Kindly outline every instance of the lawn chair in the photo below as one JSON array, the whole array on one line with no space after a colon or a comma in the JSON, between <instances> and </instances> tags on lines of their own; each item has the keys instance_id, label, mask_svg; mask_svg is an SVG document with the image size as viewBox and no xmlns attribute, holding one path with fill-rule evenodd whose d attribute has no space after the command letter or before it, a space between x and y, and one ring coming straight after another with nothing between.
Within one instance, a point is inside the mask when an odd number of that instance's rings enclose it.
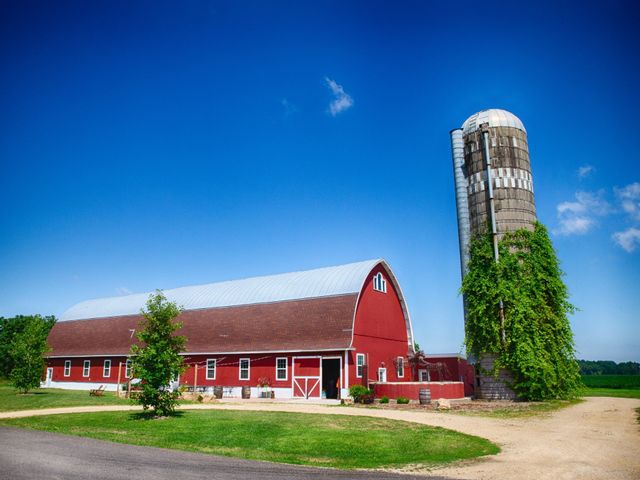
<instances>
[{"instance_id":1,"label":"lawn chair","mask_svg":"<svg viewBox=\"0 0 640 480\"><path fill-rule=\"evenodd\" d=\"M96 389L92 389L89 391L89 395L92 396L103 396L104 392L106 388L104 385L101 385L100 387Z\"/></svg>"}]
</instances>

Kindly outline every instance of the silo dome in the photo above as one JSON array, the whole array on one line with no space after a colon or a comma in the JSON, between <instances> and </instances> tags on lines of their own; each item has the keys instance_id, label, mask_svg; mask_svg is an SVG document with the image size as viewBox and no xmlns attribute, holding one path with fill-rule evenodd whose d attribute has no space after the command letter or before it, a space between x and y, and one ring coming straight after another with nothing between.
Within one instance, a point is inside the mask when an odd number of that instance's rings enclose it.
<instances>
[{"instance_id":1,"label":"silo dome","mask_svg":"<svg viewBox=\"0 0 640 480\"><path fill-rule=\"evenodd\" d=\"M526 133L526 130L521 120L510 112L500 109L490 109L486 110L483 110L470 116L462 125L463 135L467 135L477 130L479 126L485 123L489 123L489 127L510 127L519 129Z\"/></svg>"}]
</instances>

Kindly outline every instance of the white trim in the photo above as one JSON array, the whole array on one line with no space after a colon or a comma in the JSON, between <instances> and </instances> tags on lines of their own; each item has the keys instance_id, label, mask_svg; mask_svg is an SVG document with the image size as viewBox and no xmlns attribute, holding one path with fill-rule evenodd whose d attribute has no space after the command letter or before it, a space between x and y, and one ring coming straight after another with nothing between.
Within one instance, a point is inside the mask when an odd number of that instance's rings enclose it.
<instances>
[{"instance_id":1,"label":"white trim","mask_svg":"<svg viewBox=\"0 0 640 480\"><path fill-rule=\"evenodd\" d=\"M387 294L386 280L382 272L377 272L373 277L373 289L376 291Z\"/></svg>"},{"instance_id":2,"label":"white trim","mask_svg":"<svg viewBox=\"0 0 640 480\"><path fill-rule=\"evenodd\" d=\"M83 390L87 391L98 388L103 387L105 391L117 391L117 383L113 382L79 382L57 381L52 381L48 386L45 382L41 382L41 387L47 388L51 388L71 390Z\"/></svg>"},{"instance_id":3,"label":"white trim","mask_svg":"<svg viewBox=\"0 0 640 480\"><path fill-rule=\"evenodd\" d=\"M239 377L238 377L240 381L249 381L251 377L250 376L250 358L241 358L240 357L238 367L239 365ZM247 374L247 378L242 378L242 371L243 373L242 363L243 359L247 361L247 366L246 370Z\"/></svg>"},{"instance_id":4,"label":"white trim","mask_svg":"<svg viewBox=\"0 0 640 480\"><path fill-rule=\"evenodd\" d=\"M344 388L344 384L343 367L343 360L341 356L329 356L323 357L325 356L321 357L321 365L323 360L333 360L338 359L340 363L339 362L339 366L340 389ZM321 367L321 373L322 371L322 365ZM322 380L322 375L321 378Z\"/></svg>"},{"instance_id":5,"label":"white trim","mask_svg":"<svg viewBox=\"0 0 640 480\"><path fill-rule=\"evenodd\" d=\"M64 364L63 377L70 377L71 373L71 364L72 364L71 360L65 360Z\"/></svg>"},{"instance_id":6,"label":"white trim","mask_svg":"<svg viewBox=\"0 0 640 480\"><path fill-rule=\"evenodd\" d=\"M111 359L105 359L103 363L103 378L110 378L111 376L111 363L112 363Z\"/></svg>"},{"instance_id":7,"label":"white trim","mask_svg":"<svg viewBox=\"0 0 640 480\"><path fill-rule=\"evenodd\" d=\"M276 357L275 362L275 380L278 381L287 381L288 379L288 357ZM278 372L283 370L284 369L278 367L278 361L280 360L285 360L284 375L285 373L284 378L279 378L278 376Z\"/></svg>"},{"instance_id":8,"label":"white trim","mask_svg":"<svg viewBox=\"0 0 640 480\"><path fill-rule=\"evenodd\" d=\"M208 358L207 360L206 358L206 363L205 368L206 366L205 375L205 379L208 380L214 380L216 379L217 371L217 360L214 358ZM213 377L209 377L209 362L213 362Z\"/></svg>"},{"instance_id":9,"label":"white trim","mask_svg":"<svg viewBox=\"0 0 640 480\"><path fill-rule=\"evenodd\" d=\"M365 354L361 353L357 353L359 354L356 354L356 377L358 378L362 378L363 376L363 371L359 371L359 367L363 367L366 363L366 358ZM359 365L359 359L361 358L363 359L362 364L363 365Z\"/></svg>"},{"instance_id":10,"label":"white trim","mask_svg":"<svg viewBox=\"0 0 640 480\"><path fill-rule=\"evenodd\" d=\"M348 389L349 387L349 372L348 355L348 351L345 350L344 355L344 361L343 365L344 367L344 380L345 378L344 385L343 389ZM345 398L342 395L341 398Z\"/></svg>"},{"instance_id":11,"label":"white trim","mask_svg":"<svg viewBox=\"0 0 640 480\"><path fill-rule=\"evenodd\" d=\"M344 350L355 350L355 348L341 346L341 347L318 349L302 349L280 350L256 351L230 351L188 352L182 352L178 355L184 356L205 355L240 355L261 354L292 353L321 352L340 352ZM104 354L82 355L54 355L46 356L46 358L77 358L100 357L124 357L135 356L128 353L120 353L118 354Z\"/></svg>"},{"instance_id":12,"label":"white trim","mask_svg":"<svg viewBox=\"0 0 640 480\"><path fill-rule=\"evenodd\" d=\"M83 362L83 366L82 377L86 378L90 377L90 373L91 361L89 360L84 360Z\"/></svg>"}]
</instances>

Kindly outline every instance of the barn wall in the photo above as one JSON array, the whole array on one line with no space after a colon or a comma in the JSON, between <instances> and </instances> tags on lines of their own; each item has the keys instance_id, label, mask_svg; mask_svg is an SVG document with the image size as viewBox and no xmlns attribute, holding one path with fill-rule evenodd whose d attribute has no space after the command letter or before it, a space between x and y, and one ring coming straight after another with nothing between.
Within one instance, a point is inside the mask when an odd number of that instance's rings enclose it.
<instances>
[{"instance_id":1,"label":"barn wall","mask_svg":"<svg viewBox=\"0 0 640 480\"><path fill-rule=\"evenodd\" d=\"M118 382L118 365L122 361L121 374L121 383L126 382L125 375L125 357L119 357L111 356L109 357L91 357L55 358L48 359L48 367L53 367L53 373L52 380L55 382L65 382L102 383L106 384ZM103 364L106 359L111 359L111 373L109 377L103 377ZM83 377L83 368L84 360L91 360L89 377ZM71 360L71 369L70 376L64 377L64 366L65 360Z\"/></svg>"},{"instance_id":2,"label":"barn wall","mask_svg":"<svg viewBox=\"0 0 640 480\"><path fill-rule=\"evenodd\" d=\"M385 367L387 371L387 381L412 381L410 368L406 363L406 359L409 349L406 322L399 297L384 267L377 265L366 279L357 308L354 328L353 345L355 351L350 352L350 369L349 374L350 384L359 383L364 383L364 379L356 377L356 353L363 353L367 355L368 377L371 382L377 380L377 372L379 367ZM387 292L383 293L373 289L373 278L378 272L382 272L387 282ZM394 361L397 357L405 357L405 368L404 377L400 378L396 375L396 369Z\"/></svg>"},{"instance_id":3,"label":"barn wall","mask_svg":"<svg viewBox=\"0 0 640 480\"><path fill-rule=\"evenodd\" d=\"M418 401L420 390L427 388L430 390L432 399L437 399L441 398L450 399L458 399L464 397L464 386L462 382L405 382L399 383L373 384L375 398L380 398L384 396L394 399L401 396Z\"/></svg>"},{"instance_id":4,"label":"barn wall","mask_svg":"<svg viewBox=\"0 0 640 480\"><path fill-rule=\"evenodd\" d=\"M446 367L443 376L436 370L430 371L430 377L431 381L459 381L464 383L465 395L470 396L474 394L475 376L475 371L473 366L468 363L466 359L454 355L449 357L434 357L426 359L428 364L444 363Z\"/></svg>"}]
</instances>

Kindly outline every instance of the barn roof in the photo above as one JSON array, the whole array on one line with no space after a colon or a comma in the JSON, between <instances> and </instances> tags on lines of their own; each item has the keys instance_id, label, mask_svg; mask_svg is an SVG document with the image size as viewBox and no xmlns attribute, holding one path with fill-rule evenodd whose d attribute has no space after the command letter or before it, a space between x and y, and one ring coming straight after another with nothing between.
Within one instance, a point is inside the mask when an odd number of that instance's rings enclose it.
<instances>
[{"instance_id":1,"label":"barn roof","mask_svg":"<svg viewBox=\"0 0 640 480\"><path fill-rule=\"evenodd\" d=\"M343 265L289 273L265 276L164 290L164 294L169 301L175 302L186 310L213 308L265 303L359 293L367 276L374 267L384 260L376 259ZM60 321L112 317L139 314L149 297L148 293L144 293L88 300L74 305L63 314Z\"/></svg>"}]
</instances>

